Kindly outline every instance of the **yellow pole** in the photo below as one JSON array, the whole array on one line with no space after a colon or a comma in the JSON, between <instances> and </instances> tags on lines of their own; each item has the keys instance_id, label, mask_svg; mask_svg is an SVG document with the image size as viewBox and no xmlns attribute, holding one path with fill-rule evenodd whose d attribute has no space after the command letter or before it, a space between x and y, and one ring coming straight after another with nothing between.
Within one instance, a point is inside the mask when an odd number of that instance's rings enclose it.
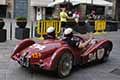
<instances>
[{"instance_id":1,"label":"yellow pole","mask_svg":"<svg viewBox=\"0 0 120 80\"><path fill-rule=\"evenodd\" d=\"M40 38L38 39L43 40L44 39L43 37L42 30L42 26L43 28L42 23L39 19L38 21L38 28L37 32L40 34ZM41 24L41 25L40 26L40 24Z\"/></svg>"},{"instance_id":2,"label":"yellow pole","mask_svg":"<svg viewBox=\"0 0 120 80\"><path fill-rule=\"evenodd\" d=\"M96 20L95 23L95 31L97 31L93 34L98 35L102 34L98 31L101 30L101 21L100 20Z\"/></svg>"},{"instance_id":3,"label":"yellow pole","mask_svg":"<svg viewBox=\"0 0 120 80\"><path fill-rule=\"evenodd\" d=\"M106 26L106 20L103 20L103 26L102 24L103 28L102 34L103 33L107 33L105 32Z\"/></svg>"}]
</instances>

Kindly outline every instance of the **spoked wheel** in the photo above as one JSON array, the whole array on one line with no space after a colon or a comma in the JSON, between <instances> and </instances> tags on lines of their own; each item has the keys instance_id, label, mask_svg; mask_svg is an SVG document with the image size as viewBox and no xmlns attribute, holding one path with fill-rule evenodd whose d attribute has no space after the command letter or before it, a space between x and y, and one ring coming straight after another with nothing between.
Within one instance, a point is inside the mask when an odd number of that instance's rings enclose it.
<instances>
[{"instance_id":1,"label":"spoked wheel","mask_svg":"<svg viewBox=\"0 0 120 80\"><path fill-rule=\"evenodd\" d=\"M97 50L96 58L98 62L103 62L107 61L108 58L110 53L110 50L106 48L101 48Z\"/></svg>"},{"instance_id":2,"label":"spoked wheel","mask_svg":"<svg viewBox=\"0 0 120 80\"><path fill-rule=\"evenodd\" d=\"M110 49L105 49L105 53L101 61L103 62L107 61L110 54Z\"/></svg>"},{"instance_id":3,"label":"spoked wheel","mask_svg":"<svg viewBox=\"0 0 120 80\"><path fill-rule=\"evenodd\" d=\"M102 61L102 57L103 58L105 53L105 49L103 48L101 48L97 50L96 59L100 61L101 59Z\"/></svg>"},{"instance_id":4,"label":"spoked wheel","mask_svg":"<svg viewBox=\"0 0 120 80\"><path fill-rule=\"evenodd\" d=\"M66 52L62 55L57 67L58 76L61 78L68 76L70 74L72 67L73 59L71 54L67 52Z\"/></svg>"}]
</instances>

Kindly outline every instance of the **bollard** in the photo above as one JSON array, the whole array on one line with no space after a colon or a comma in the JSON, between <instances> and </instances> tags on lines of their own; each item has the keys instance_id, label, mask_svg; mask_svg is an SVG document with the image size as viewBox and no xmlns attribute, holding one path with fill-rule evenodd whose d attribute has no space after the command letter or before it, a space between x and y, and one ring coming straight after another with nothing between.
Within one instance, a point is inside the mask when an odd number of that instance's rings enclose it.
<instances>
[{"instance_id":1,"label":"bollard","mask_svg":"<svg viewBox=\"0 0 120 80\"><path fill-rule=\"evenodd\" d=\"M38 24L37 33L40 33L40 38L38 39L43 40L44 38L42 32L44 24L42 23L44 22L39 21L41 20L38 20ZM42 26L41 27L41 25L42 25Z\"/></svg>"}]
</instances>

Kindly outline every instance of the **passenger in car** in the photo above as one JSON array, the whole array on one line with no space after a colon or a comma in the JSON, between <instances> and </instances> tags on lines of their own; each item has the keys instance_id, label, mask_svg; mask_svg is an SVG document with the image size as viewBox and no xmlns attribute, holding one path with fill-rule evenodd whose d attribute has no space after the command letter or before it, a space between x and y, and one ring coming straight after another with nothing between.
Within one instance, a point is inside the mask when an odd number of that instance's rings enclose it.
<instances>
[{"instance_id":1,"label":"passenger in car","mask_svg":"<svg viewBox=\"0 0 120 80\"><path fill-rule=\"evenodd\" d=\"M69 28L65 29L65 30L63 34L64 36L63 41L67 42L70 46L74 47L83 48L87 46L91 41L93 38L92 34L90 37L88 37L90 38L85 41L84 42L80 40L75 39L74 37L72 28Z\"/></svg>"},{"instance_id":2,"label":"passenger in car","mask_svg":"<svg viewBox=\"0 0 120 80\"><path fill-rule=\"evenodd\" d=\"M56 36L55 32L55 28L51 26L51 28L50 26L47 30L47 35L43 38L46 39L57 39Z\"/></svg>"}]
</instances>

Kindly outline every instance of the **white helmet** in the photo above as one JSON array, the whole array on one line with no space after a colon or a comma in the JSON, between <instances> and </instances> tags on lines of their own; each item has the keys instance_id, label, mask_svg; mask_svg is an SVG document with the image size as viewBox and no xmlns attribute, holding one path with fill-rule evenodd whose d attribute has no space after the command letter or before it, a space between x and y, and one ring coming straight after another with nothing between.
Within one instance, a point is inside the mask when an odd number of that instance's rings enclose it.
<instances>
[{"instance_id":1,"label":"white helmet","mask_svg":"<svg viewBox=\"0 0 120 80\"><path fill-rule=\"evenodd\" d=\"M64 34L67 35L71 34L73 30L72 28L67 28L66 30L65 28Z\"/></svg>"},{"instance_id":2,"label":"white helmet","mask_svg":"<svg viewBox=\"0 0 120 80\"><path fill-rule=\"evenodd\" d=\"M51 33L55 31L55 28L51 26L51 28L50 26L47 30L47 33Z\"/></svg>"}]
</instances>

